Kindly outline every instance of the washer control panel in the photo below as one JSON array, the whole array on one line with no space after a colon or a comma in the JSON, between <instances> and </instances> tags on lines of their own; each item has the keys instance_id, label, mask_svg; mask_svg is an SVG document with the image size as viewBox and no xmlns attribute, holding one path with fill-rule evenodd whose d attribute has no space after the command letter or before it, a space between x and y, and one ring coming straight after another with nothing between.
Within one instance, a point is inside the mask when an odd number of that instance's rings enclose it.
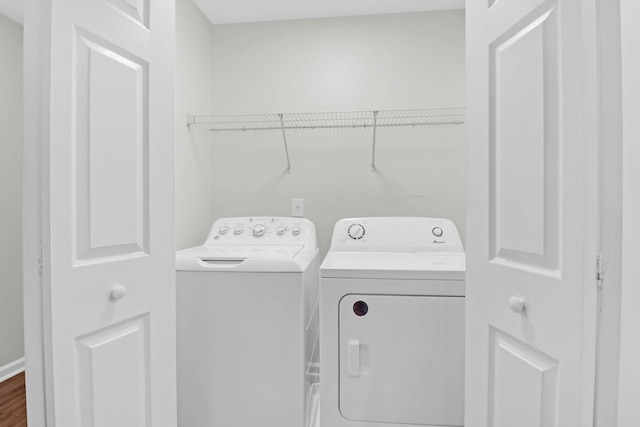
<instances>
[{"instance_id":1,"label":"washer control panel","mask_svg":"<svg viewBox=\"0 0 640 427\"><path fill-rule=\"evenodd\" d=\"M226 243L241 244L284 244L305 242L310 239L315 241L315 227L311 222L303 218L281 217L234 217L230 218L221 218L215 221L204 244L222 244Z\"/></svg>"},{"instance_id":2,"label":"washer control panel","mask_svg":"<svg viewBox=\"0 0 640 427\"><path fill-rule=\"evenodd\" d=\"M463 252L463 247L455 224L450 220L438 218L408 217L365 217L342 219L336 223L332 239L331 250L344 251L386 251L409 252Z\"/></svg>"}]
</instances>

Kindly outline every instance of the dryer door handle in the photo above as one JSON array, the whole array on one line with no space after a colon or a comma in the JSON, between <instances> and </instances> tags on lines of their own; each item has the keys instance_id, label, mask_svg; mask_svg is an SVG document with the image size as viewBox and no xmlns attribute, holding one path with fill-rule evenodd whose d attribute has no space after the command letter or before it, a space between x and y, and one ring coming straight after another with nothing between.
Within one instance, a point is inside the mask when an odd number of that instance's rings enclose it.
<instances>
[{"instance_id":1,"label":"dryer door handle","mask_svg":"<svg viewBox=\"0 0 640 427\"><path fill-rule=\"evenodd\" d=\"M349 339L347 346L347 372L349 376L357 377L360 376L360 341L357 339Z\"/></svg>"}]
</instances>

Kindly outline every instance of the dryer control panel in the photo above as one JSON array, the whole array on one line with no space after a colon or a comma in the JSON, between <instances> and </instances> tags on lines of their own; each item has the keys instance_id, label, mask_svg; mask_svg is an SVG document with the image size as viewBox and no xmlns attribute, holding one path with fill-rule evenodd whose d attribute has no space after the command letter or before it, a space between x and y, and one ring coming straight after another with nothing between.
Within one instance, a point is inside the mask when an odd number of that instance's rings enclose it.
<instances>
[{"instance_id":1,"label":"dryer control panel","mask_svg":"<svg viewBox=\"0 0 640 427\"><path fill-rule=\"evenodd\" d=\"M205 244L209 245L234 244L268 245L281 244L294 244L315 245L315 226L309 220L302 218L280 217L231 217L217 219L211 228Z\"/></svg>"},{"instance_id":2,"label":"dryer control panel","mask_svg":"<svg viewBox=\"0 0 640 427\"><path fill-rule=\"evenodd\" d=\"M336 223L332 237L331 250L336 251L398 252L464 252L462 244L455 224L450 220L438 218L410 217L365 217L342 219Z\"/></svg>"}]
</instances>

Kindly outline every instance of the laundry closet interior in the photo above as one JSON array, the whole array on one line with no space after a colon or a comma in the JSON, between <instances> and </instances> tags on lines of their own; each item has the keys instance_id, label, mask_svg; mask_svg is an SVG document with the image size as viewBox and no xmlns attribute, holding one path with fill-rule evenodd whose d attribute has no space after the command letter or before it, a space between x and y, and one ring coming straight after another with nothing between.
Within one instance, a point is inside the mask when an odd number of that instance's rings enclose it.
<instances>
[{"instance_id":1,"label":"laundry closet interior","mask_svg":"<svg viewBox=\"0 0 640 427\"><path fill-rule=\"evenodd\" d=\"M208 18L192 0L176 0L176 250L231 241L246 244L267 239L272 244L314 244L296 239L291 230L306 232L308 224L292 217L292 199L303 199L303 217L316 227L318 254L305 268L300 280L306 285L309 276L317 278L318 267L341 231L359 243L361 224L376 244L418 245L408 251L423 251L434 238L430 231L444 227L448 245L455 234L445 224L359 222L336 225L343 218L394 217L444 218L453 221L464 243L466 158L465 129L465 17L463 8L380 14L364 9L348 16L224 23ZM326 296L325 305L353 303L353 311L370 304L373 326L378 312L394 318L393 310L417 312L425 334L433 334L428 325L437 325L444 332L431 342L448 361L424 379L439 384L430 388L399 384L382 387L380 383L412 375L399 369L329 393L329 387L351 381L322 371L322 318L339 314L320 310L320 351L317 347L317 291L311 290L302 314L271 327L302 337L290 323L307 324L303 345L293 338L276 353L268 338L272 311L289 312L289 308L267 298L260 304L260 290L252 296L232 288L235 275L219 272L221 279L204 279L206 273L179 271L195 263L189 256L210 262L225 262L224 269L242 257L242 252L224 252L219 245L214 253L186 252L178 256L178 420L195 425L270 422L279 417L278 396L292 403L281 424L294 425L302 401L304 415L299 423L309 427L353 425L463 425L464 287L454 290L449 277L428 289L421 280L396 281L397 288L370 288L371 293L398 294L389 306L374 297L352 296L362 290L347 283L343 294ZM304 365L306 386L287 398L284 384L291 380L282 362ZM368 372L368 350L379 360L387 356L381 350L349 340L349 352L356 351L357 372ZM276 288L278 273L266 273L255 282L264 282L281 301L290 301L291 292ZM413 318L398 319L409 340L430 341L411 328ZM194 328L220 335L207 345L193 332ZM255 333L255 349L241 347L239 336ZM408 238L397 242L376 240L376 233ZM306 348L304 357L296 363L291 355L297 346ZM206 358L227 361L224 368L216 362L199 372ZM215 306L219 314L199 315L205 305ZM271 382L274 396L257 391ZM226 353L215 344L224 341L232 348ZM333 399L341 399L333 413L327 412ZM408 396L385 398L385 393L401 394L404 388ZM199 280L209 285L189 293ZM288 342L275 332L273 343ZM232 309L242 303L246 316ZM214 289L217 285L229 287L218 295ZM272 366L271 380L261 373ZM229 352L236 352L235 361L226 359ZM246 392L238 389L238 384L245 384ZM255 376L253 387L247 377ZM317 408L326 399L325 409ZM455 279L464 279L463 271Z\"/></svg>"}]
</instances>

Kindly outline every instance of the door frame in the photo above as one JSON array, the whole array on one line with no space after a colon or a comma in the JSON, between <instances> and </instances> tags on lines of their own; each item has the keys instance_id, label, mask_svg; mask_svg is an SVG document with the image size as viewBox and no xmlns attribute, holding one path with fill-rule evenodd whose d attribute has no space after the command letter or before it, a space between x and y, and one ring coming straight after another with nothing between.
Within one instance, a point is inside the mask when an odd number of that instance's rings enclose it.
<instances>
[{"instance_id":1,"label":"door frame","mask_svg":"<svg viewBox=\"0 0 640 427\"><path fill-rule=\"evenodd\" d=\"M48 221L43 220L49 217L48 192L50 82L49 77L50 66L45 52L50 52L51 16L51 2L40 0L25 0L24 11L24 73L23 94L24 98L23 115L23 229L24 321L25 370L28 423L30 427L53 425L53 390L45 366L48 354L45 340L51 333L45 333L45 329L50 323L50 313L42 302L49 298L50 258L44 248L48 248L49 232Z\"/></svg>"},{"instance_id":2,"label":"door frame","mask_svg":"<svg viewBox=\"0 0 640 427\"><path fill-rule=\"evenodd\" d=\"M622 165L623 159L622 142L622 88L621 81L620 0L594 0L597 16L597 38L594 42L598 49L598 102L597 129L600 148L599 161L600 165L599 212L600 229L599 244L604 274L598 292L597 356L595 393L594 398L594 426L617 426L619 349L620 349L621 264L623 231L622 224Z\"/></svg>"},{"instance_id":3,"label":"door frame","mask_svg":"<svg viewBox=\"0 0 640 427\"><path fill-rule=\"evenodd\" d=\"M640 180L640 148L638 144L640 137L640 125L637 120L640 115L640 53L640 29L635 21L640 14L640 4L635 0L620 0L622 59L622 195L622 255L621 290L622 298L620 314L621 332L620 361L618 395L618 427L625 427L640 425L640 408L638 404L640 393L637 388L637 384L640 379L640 367L637 362L640 358L639 334L637 328L640 323L640 312L637 307L640 303L640 289L638 282L640 275L640 242L638 238L640 234L640 192L637 187Z\"/></svg>"}]
</instances>

